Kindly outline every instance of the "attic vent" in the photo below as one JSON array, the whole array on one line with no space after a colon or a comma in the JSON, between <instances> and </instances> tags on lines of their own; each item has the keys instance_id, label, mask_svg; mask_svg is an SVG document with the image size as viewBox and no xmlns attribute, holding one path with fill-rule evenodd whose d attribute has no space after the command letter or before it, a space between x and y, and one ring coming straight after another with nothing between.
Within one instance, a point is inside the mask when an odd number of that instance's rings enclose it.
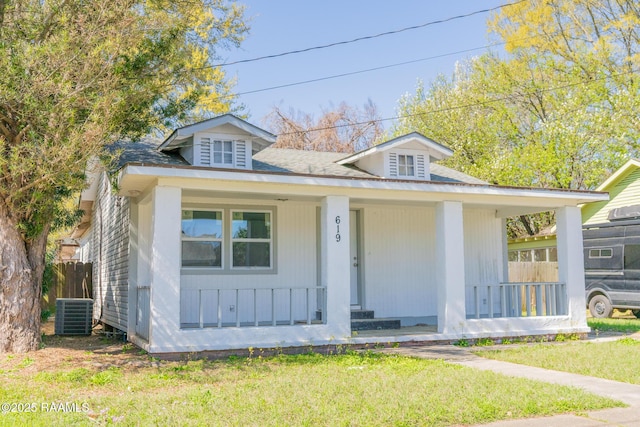
<instances>
[{"instance_id":1,"label":"attic vent","mask_svg":"<svg viewBox=\"0 0 640 427\"><path fill-rule=\"evenodd\" d=\"M91 335L92 326L92 321L93 299L58 298L56 302L55 331L55 335Z\"/></svg>"},{"instance_id":2,"label":"attic vent","mask_svg":"<svg viewBox=\"0 0 640 427\"><path fill-rule=\"evenodd\" d=\"M398 173L397 160L397 154L395 153L389 153L389 175L392 177L396 177Z\"/></svg>"},{"instance_id":3,"label":"attic vent","mask_svg":"<svg viewBox=\"0 0 640 427\"><path fill-rule=\"evenodd\" d=\"M244 141L237 141L236 144L236 167L241 168L245 168L246 166L246 142Z\"/></svg>"},{"instance_id":4,"label":"attic vent","mask_svg":"<svg viewBox=\"0 0 640 427\"><path fill-rule=\"evenodd\" d=\"M416 158L416 176L419 178L426 178L425 171L425 160L424 155L417 155Z\"/></svg>"},{"instance_id":5,"label":"attic vent","mask_svg":"<svg viewBox=\"0 0 640 427\"><path fill-rule=\"evenodd\" d=\"M200 161L201 165L206 166L211 166L211 142L210 138L201 138L200 151Z\"/></svg>"}]
</instances>

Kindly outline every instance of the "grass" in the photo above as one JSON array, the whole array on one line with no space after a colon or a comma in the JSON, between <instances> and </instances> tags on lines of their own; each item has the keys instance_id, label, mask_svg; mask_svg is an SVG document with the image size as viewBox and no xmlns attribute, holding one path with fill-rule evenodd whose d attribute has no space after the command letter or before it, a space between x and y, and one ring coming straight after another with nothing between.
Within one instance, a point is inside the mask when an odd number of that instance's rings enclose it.
<instances>
[{"instance_id":1,"label":"grass","mask_svg":"<svg viewBox=\"0 0 640 427\"><path fill-rule=\"evenodd\" d=\"M148 363L142 366L117 366L99 367L77 360L64 367L39 372L37 364L8 362L13 369L0 370L0 402L35 402L39 409L30 413L0 413L0 425L93 425L98 424L141 425L355 425L440 426L485 423L497 420L538 416L622 406L619 402L589 394L578 389L509 377L434 360L426 360L367 352L328 356L313 354L293 356L234 358L224 361L157 362L147 356L139 356ZM77 404L78 412L47 412L40 409L42 402L68 402Z\"/></svg>"},{"instance_id":2,"label":"grass","mask_svg":"<svg viewBox=\"0 0 640 427\"><path fill-rule=\"evenodd\" d=\"M588 326L597 333L602 332L607 332L632 333L640 331L640 319L632 318L588 318L587 321Z\"/></svg>"},{"instance_id":3,"label":"grass","mask_svg":"<svg viewBox=\"0 0 640 427\"><path fill-rule=\"evenodd\" d=\"M625 337L616 341L595 343L591 342L574 342L551 345L541 344L511 348L502 350L487 350L477 351L478 355L493 359L556 370L597 377L640 385L640 341L629 337Z\"/></svg>"}]
</instances>

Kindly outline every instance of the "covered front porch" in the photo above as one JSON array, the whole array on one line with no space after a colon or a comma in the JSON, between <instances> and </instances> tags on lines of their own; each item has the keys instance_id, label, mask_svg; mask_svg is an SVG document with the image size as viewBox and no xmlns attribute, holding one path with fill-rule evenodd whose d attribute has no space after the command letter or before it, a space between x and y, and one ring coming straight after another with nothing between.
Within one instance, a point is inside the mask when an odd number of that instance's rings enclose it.
<instances>
[{"instance_id":1,"label":"covered front porch","mask_svg":"<svg viewBox=\"0 0 640 427\"><path fill-rule=\"evenodd\" d=\"M441 194L437 192L407 192L334 189L336 194L326 188L303 189L263 184L259 193L254 185L231 184L228 191L213 190L195 180L168 180L137 199L132 205L136 271L130 282L131 309L129 335L133 341L153 353L212 350L254 347L289 347L331 344L400 341L433 341L542 334L587 332L584 304L582 251L574 249L582 246L580 210L562 200L544 200L557 214L559 282L540 284L507 283L506 216L541 208L495 195L493 201L475 196ZM259 242L268 242L271 263L265 267L227 268L191 268L181 264L185 238L180 229L186 212L217 211L221 218L233 218L235 212L257 212L270 221L270 234ZM376 318L398 319L401 329L352 333L351 312L354 306L374 311ZM228 235L233 224L223 225ZM223 257L235 256L222 250Z\"/></svg>"}]
</instances>

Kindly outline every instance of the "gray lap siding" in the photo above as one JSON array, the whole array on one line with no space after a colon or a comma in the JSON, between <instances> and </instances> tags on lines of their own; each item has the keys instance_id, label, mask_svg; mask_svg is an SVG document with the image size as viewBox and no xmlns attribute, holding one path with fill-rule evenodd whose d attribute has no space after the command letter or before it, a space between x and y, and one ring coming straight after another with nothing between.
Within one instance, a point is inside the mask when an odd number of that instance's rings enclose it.
<instances>
[{"instance_id":1,"label":"gray lap siding","mask_svg":"<svg viewBox=\"0 0 640 427\"><path fill-rule=\"evenodd\" d=\"M103 173L100 178L97 199L94 204L93 221L93 239L92 250L94 265L93 269L94 281L94 318L104 323L124 331L127 329L128 289L129 237L129 198L114 196L108 177Z\"/></svg>"}]
</instances>

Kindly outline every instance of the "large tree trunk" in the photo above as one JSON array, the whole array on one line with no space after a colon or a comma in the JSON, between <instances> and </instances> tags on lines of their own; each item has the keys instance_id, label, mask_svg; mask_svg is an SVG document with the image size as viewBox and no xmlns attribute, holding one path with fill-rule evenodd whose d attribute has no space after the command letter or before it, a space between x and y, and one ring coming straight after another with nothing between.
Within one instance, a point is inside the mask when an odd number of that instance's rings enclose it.
<instances>
[{"instance_id":1,"label":"large tree trunk","mask_svg":"<svg viewBox=\"0 0 640 427\"><path fill-rule=\"evenodd\" d=\"M32 241L25 242L18 230L16 221L10 217L4 201L0 199L0 353L7 352L22 353L38 349L40 341L40 302L42 291L42 277L45 261L46 239L48 232L48 228Z\"/></svg>"}]
</instances>

